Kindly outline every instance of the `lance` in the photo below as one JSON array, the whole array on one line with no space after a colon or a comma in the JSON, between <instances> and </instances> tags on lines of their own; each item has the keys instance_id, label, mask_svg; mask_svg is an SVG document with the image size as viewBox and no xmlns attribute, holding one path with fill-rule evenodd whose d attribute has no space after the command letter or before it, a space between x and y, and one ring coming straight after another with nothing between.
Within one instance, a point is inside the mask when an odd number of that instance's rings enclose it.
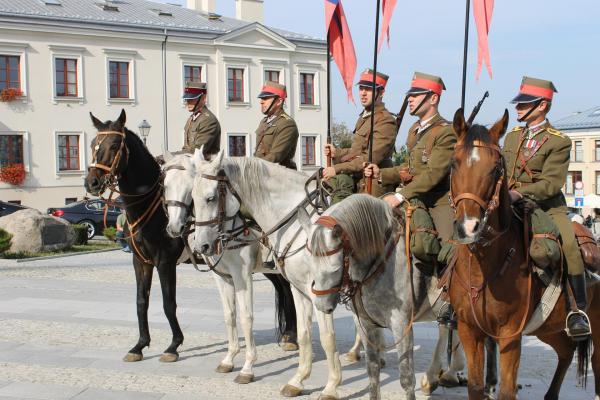
<instances>
[{"instance_id":1,"label":"lance","mask_svg":"<svg viewBox=\"0 0 600 400\"><path fill-rule=\"evenodd\" d=\"M372 151L373 151L375 107L378 92L376 89L377 63L378 53L379 27L380 0L377 0L376 5L376 18L375 31L374 54L373 68L372 91L371 117L369 141L368 146L368 163L371 164L373 159ZM372 176L367 178L366 185L367 193L372 194Z\"/></svg>"},{"instance_id":2,"label":"lance","mask_svg":"<svg viewBox=\"0 0 600 400\"><path fill-rule=\"evenodd\" d=\"M464 41L463 56L462 84L461 107L464 111L465 107L466 80L467 64L468 43L469 33L469 22L470 4L470 0L466 0L465 25Z\"/></svg>"},{"instance_id":3,"label":"lance","mask_svg":"<svg viewBox=\"0 0 600 400\"><path fill-rule=\"evenodd\" d=\"M332 144L331 131L331 75L330 71L331 67L330 39L329 30L328 28L327 37L327 144ZM327 167L331 167L332 163L331 154L327 155Z\"/></svg>"}]
</instances>

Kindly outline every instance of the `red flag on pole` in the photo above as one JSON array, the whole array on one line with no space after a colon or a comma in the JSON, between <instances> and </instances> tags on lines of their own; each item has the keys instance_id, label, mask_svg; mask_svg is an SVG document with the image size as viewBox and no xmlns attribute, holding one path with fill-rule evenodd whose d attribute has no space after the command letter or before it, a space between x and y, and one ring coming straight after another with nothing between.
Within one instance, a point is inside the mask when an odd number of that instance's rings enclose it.
<instances>
[{"instance_id":1,"label":"red flag on pole","mask_svg":"<svg viewBox=\"0 0 600 400\"><path fill-rule=\"evenodd\" d=\"M378 49L377 51L379 52L386 36L387 36L388 49L389 47L390 36L389 33L389 28L393 12L397 2L397 0L383 0L382 5L382 13L383 19L381 31L381 37L379 38Z\"/></svg>"},{"instance_id":2,"label":"red flag on pole","mask_svg":"<svg viewBox=\"0 0 600 400\"><path fill-rule=\"evenodd\" d=\"M476 74L476 79L479 80L483 64L484 62L491 79L492 77L492 73L489 50L488 43L488 36L491 23L494 1L495 0L474 0L473 6L473 10L478 36L478 58Z\"/></svg>"},{"instance_id":3,"label":"red flag on pole","mask_svg":"<svg viewBox=\"0 0 600 400\"><path fill-rule=\"evenodd\" d=\"M348 99L354 101L352 93L352 87L356 70L357 63L356 56L352 39L348 25L341 2L341 0L325 0L325 15L326 29L330 45L330 51L343 79L348 95Z\"/></svg>"}]
</instances>

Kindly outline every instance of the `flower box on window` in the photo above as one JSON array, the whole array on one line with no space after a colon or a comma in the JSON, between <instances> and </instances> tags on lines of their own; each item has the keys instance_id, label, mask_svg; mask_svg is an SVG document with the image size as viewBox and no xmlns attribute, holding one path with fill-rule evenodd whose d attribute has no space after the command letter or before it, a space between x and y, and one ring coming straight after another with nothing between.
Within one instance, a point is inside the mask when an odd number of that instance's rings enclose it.
<instances>
[{"instance_id":1,"label":"flower box on window","mask_svg":"<svg viewBox=\"0 0 600 400\"><path fill-rule=\"evenodd\" d=\"M0 101L5 102L9 102L14 100L22 96L23 96L23 92L19 89L15 88L5 88L0 91Z\"/></svg>"},{"instance_id":2,"label":"flower box on window","mask_svg":"<svg viewBox=\"0 0 600 400\"><path fill-rule=\"evenodd\" d=\"M7 164L0 167L0 181L16 186L20 185L24 182L26 174L25 168L23 164L17 163L19 164Z\"/></svg>"}]
</instances>

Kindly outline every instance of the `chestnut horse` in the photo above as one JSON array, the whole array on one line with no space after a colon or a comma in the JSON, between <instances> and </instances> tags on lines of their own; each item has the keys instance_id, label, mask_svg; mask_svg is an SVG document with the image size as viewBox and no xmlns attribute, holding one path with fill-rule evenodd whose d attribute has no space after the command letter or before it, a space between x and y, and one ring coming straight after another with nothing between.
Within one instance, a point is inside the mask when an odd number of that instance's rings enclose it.
<instances>
[{"instance_id":1,"label":"chestnut horse","mask_svg":"<svg viewBox=\"0 0 600 400\"><path fill-rule=\"evenodd\" d=\"M535 277L528 262L526 243L523 224L513 214L507 186L505 162L498 143L505 133L508 122L508 112L489 129L478 125L468 127L461 108L455 114L453 123L458 139L451 167L451 203L455 209L458 240L456 263L452 272L449 287L451 302L457 313L459 335L467 357L469 399L484 399L483 367L484 363L484 339L491 336L500 346L500 361L501 385L498 400L517 399L517 380L521 351L522 330L541 298L545 288L540 280ZM588 288L588 315L595 336L576 343L565 334L565 319L569 310L563 293L545 323L532 334L552 347L558 356L558 366L544 399L558 399L560 388L575 351L578 352L578 376L585 381L591 341L596 349L600 349L600 284ZM591 358L595 381L595 399L600 400L600 352L594 352Z\"/></svg>"}]
</instances>

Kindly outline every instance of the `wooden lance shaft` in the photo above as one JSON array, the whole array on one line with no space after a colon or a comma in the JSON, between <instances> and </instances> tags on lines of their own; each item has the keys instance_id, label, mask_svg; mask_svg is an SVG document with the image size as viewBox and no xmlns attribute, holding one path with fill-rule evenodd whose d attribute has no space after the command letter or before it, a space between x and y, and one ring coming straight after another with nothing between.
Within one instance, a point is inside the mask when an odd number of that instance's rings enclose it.
<instances>
[{"instance_id":1,"label":"wooden lance shaft","mask_svg":"<svg viewBox=\"0 0 600 400\"><path fill-rule=\"evenodd\" d=\"M373 151L374 129L375 105L378 93L376 84L378 51L379 31L380 0L377 0L376 5L376 17L375 30L374 53L373 70L372 91L371 118L370 131L368 149L368 163L371 164L373 160ZM366 190L368 194L372 194L372 181L373 177L369 176L366 181Z\"/></svg>"}]
</instances>

